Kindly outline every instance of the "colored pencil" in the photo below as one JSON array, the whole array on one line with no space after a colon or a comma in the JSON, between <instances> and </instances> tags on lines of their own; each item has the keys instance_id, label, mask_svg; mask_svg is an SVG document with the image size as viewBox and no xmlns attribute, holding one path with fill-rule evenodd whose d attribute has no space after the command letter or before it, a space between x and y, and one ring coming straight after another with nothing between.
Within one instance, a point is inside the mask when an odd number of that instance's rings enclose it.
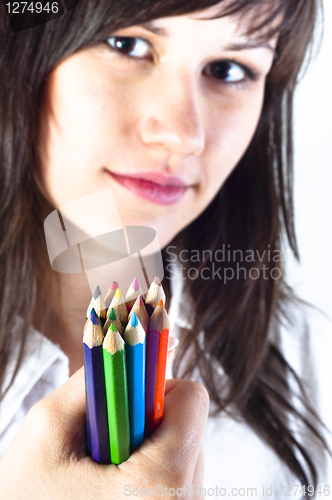
<instances>
[{"instance_id":1,"label":"colored pencil","mask_svg":"<svg viewBox=\"0 0 332 500\"><path fill-rule=\"evenodd\" d=\"M90 315L93 314L94 317L97 321L100 327L102 328L102 324L94 308L91 308ZM89 318L88 317L84 326L83 333L84 333L90 321L90 317Z\"/></svg>"},{"instance_id":2,"label":"colored pencil","mask_svg":"<svg viewBox=\"0 0 332 500\"><path fill-rule=\"evenodd\" d=\"M85 373L85 386L86 406L86 431L87 443L87 447L91 454L91 435L90 428L89 415L88 402L87 393L87 389L86 370ZM99 324L99 326L102 326L100 321L93 307L91 310L90 316L91 314L93 318L95 321L96 319ZM84 334L88 325L91 321L88 317L84 326L83 332L83 336Z\"/></svg>"},{"instance_id":3,"label":"colored pencil","mask_svg":"<svg viewBox=\"0 0 332 500\"><path fill-rule=\"evenodd\" d=\"M115 292L118 287L118 282L115 281L114 280L110 286L110 287L104 300L105 302L106 307L109 308L111 302L114 296Z\"/></svg>"},{"instance_id":4,"label":"colored pencil","mask_svg":"<svg viewBox=\"0 0 332 500\"><path fill-rule=\"evenodd\" d=\"M124 332L124 338L126 342L127 382L128 380L128 400L130 428L130 442L132 451L138 448L142 443L144 439L145 421L145 332L139 320L134 312Z\"/></svg>"},{"instance_id":5,"label":"colored pencil","mask_svg":"<svg viewBox=\"0 0 332 500\"><path fill-rule=\"evenodd\" d=\"M111 308L103 328L103 333L106 334L111 324L114 324L115 327L118 332L123 336L124 329L113 308Z\"/></svg>"},{"instance_id":6,"label":"colored pencil","mask_svg":"<svg viewBox=\"0 0 332 500\"><path fill-rule=\"evenodd\" d=\"M170 325L167 313L161 301L156 307L150 319L147 343L146 380L146 434L149 436L159 425L162 419L164 405L165 385L165 381L167 358L168 349L169 329Z\"/></svg>"},{"instance_id":7,"label":"colored pencil","mask_svg":"<svg viewBox=\"0 0 332 500\"><path fill-rule=\"evenodd\" d=\"M104 320L106 316L107 309L101 293L100 287L97 285L93 296L90 302L89 306L87 310L87 317L89 318L91 312L91 308L93 307L97 313L98 317Z\"/></svg>"},{"instance_id":8,"label":"colored pencil","mask_svg":"<svg viewBox=\"0 0 332 500\"><path fill-rule=\"evenodd\" d=\"M133 313L135 312L146 334L148 332L149 318L149 316L147 312L144 304L142 295L139 295L136 300L128 316L128 322L131 318Z\"/></svg>"},{"instance_id":9,"label":"colored pencil","mask_svg":"<svg viewBox=\"0 0 332 500\"><path fill-rule=\"evenodd\" d=\"M108 312L108 314L111 310L111 308L113 308L118 318L121 322L124 327L126 326L128 318L128 311L126 307L124 299L121 292L120 288L118 287L111 302Z\"/></svg>"},{"instance_id":10,"label":"colored pencil","mask_svg":"<svg viewBox=\"0 0 332 500\"><path fill-rule=\"evenodd\" d=\"M87 309L86 316L87 320L88 320L90 316L91 310L93 307L94 300L94 296L93 295L90 301L89 305Z\"/></svg>"},{"instance_id":11,"label":"colored pencil","mask_svg":"<svg viewBox=\"0 0 332 500\"><path fill-rule=\"evenodd\" d=\"M104 337L102 330L97 321L93 313L89 317L89 323L84 333L83 340L83 344L85 375L87 410L87 437L88 447L91 451L92 458L99 463L110 463L110 459L106 400L106 395L104 379L104 374L103 351L102 345Z\"/></svg>"},{"instance_id":12,"label":"colored pencil","mask_svg":"<svg viewBox=\"0 0 332 500\"><path fill-rule=\"evenodd\" d=\"M137 277L135 277L130 285L125 297L125 300L128 312L130 311L136 300L138 296L143 294L139 283Z\"/></svg>"},{"instance_id":13,"label":"colored pencil","mask_svg":"<svg viewBox=\"0 0 332 500\"><path fill-rule=\"evenodd\" d=\"M150 318L152 314L160 299L162 299L164 305L165 303L165 294L160 280L158 276L156 276L153 282L152 282L146 295L145 302L145 306L149 316Z\"/></svg>"},{"instance_id":14,"label":"colored pencil","mask_svg":"<svg viewBox=\"0 0 332 500\"><path fill-rule=\"evenodd\" d=\"M107 404L108 426L110 438L110 451L112 463L119 464L128 459L130 452L130 437L129 420L127 379L126 366L125 343L121 336L116 330L113 324L111 324L103 343L103 352L105 376L105 380Z\"/></svg>"}]
</instances>

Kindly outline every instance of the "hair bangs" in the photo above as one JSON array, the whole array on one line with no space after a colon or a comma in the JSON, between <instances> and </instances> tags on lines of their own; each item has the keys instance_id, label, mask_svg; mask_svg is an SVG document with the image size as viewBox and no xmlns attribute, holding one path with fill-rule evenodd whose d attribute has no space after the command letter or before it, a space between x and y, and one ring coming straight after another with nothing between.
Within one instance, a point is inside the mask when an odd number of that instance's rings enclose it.
<instances>
[{"instance_id":1,"label":"hair bangs","mask_svg":"<svg viewBox=\"0 0 332 500\"><path fill-rule=\"evenodd\" d=\"M150 0L143 0L134 2L115 0L111 2L100 0L80 0L77 6L56 22L67 25L67 41L71 38L71 33L81 33L80 40L82 44L79 48L104 40L112 31L132 25L141 24L158 18L183 15L202 12L208 8L212 8L211 15L200 19L212 19L229 16L235 16L246 19L245 36L252 36L264 40L270 39L289 29L296 23L297 17L301 17L305 2L301 0L205 0L165 0L154 2Z\"/></svg>"}]
</instances>

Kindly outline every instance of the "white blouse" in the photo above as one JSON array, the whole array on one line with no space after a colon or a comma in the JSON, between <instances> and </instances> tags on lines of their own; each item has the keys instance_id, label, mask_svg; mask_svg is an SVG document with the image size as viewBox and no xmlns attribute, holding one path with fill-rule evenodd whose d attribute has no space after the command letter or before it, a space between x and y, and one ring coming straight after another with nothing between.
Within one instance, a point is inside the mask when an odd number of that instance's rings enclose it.
<instances>
[{"instance_id":1,"label":"white blouse","mask_svg":"<svg viewBox=\"0 0 332 500\"><path fill-rule=\"evenodd\" d=\"M202 497L216 499L224 496L262 499L290 497L295 498L303 498L302 486L289 470L280 460L272 448L265 443L244 421L237 421L225 415L215 417L209 416L204 437L205 465L204 491L201 491ZM332 404L331 400L332 368L332 320L308 306L299 306L292 309L293 325L281 324L279 344L283 355L302 379L312 404L329 430L332 430ZM28 410L38 401L67 380L69 376L69 360L59 347L36 330L32 330L28 340L28 353L15 380L0 406L0 458L18 430ZM296 431L298 438L310 453L318 470L321 495L317 497L323 500L332 488L332 460L309 434L306 429L293 419L290 423ZM169 314L171 325L171 335L177 336L180 326L190 326L187 319L190 315L190 298L183 293L182 277L178 274L171 282L172 295ZM332 450L331 434L325 432L325 436ZM6 376L8 381L13 368L14 358ZM170 363L167 372L168 379L172 376L172 368ZM17 328L21 327L21 318L17 319Z\"/></svg>"}]
</instances>

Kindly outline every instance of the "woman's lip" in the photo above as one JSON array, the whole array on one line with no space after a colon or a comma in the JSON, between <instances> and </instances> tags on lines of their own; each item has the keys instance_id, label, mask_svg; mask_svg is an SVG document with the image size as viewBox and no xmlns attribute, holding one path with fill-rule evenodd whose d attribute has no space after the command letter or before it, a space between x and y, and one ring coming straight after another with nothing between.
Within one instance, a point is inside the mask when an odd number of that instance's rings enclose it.
<instances>
[{"instance_id":1,"label":"woman's lip","mask_svg":"<svg viewBox=\"0 0 332 500\"><path fill-rule=\"evenodd\" d=\"M130 175L132 176L114 174L114 173L107 170L107 172L113 179L133 193L140 197L157 204L166 205L170 205L178 202L184 195L189 187L182 181L175 177L167 177L166 181L171 182L180 181L183 185L165 184L157 183L142 177L140 174ZM165 180L165 175L163 178L159 177L159 180ZM156 177L156 173L154 173L155 179ZM148 175L146 172L144 175Z\"/></svg>"},{"instance_id":2,"label":"woman's lip","mask_svg":"<svg viewBox=\"0 0 332 500\"><path fill-rule=\"evenodd\" d=\"M140 172L132 174L114 174L112 171L111 174L116 175L120 177L125 177L135 179L140 179L164 186L187 187L189 187L183 180L178 177L170 175L167 175L161 172L155 171L150 171L146 172Z\"/></svg>"}]
</instances>

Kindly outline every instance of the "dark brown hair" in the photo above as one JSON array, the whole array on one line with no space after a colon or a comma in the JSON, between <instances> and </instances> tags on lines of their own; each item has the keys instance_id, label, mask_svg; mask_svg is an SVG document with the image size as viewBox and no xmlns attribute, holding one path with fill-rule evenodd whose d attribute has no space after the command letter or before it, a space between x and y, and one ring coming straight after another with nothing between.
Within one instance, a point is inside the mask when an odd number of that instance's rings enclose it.
<instances>
[{"instance_id":1,"label":"dark brown hair","mask_svg":"<svg viewBox=\"0 0 332 500\"><path fill-rule=\"evenodd\" d=\"M258 9L250 33L267 37L278 32L277 56L267 78L263 110L254 138L243 157L204 213L174 238L173 244L179 249L220 249L224 243L233 249L252 250L259 252L281 250L284 232L295 257L299 258L294 229L292 191L292 110L294 89L308 49L311 45L320 0L241 0L222 2L218 0L107 0L80 0L77 6L64 16L46 24L14 35L11 31L3 2L0 6L0 80L2 90L0 100L0 188L1 194L0 221L0 301L1 313L0 336L0 385L3 386L4 376L12 348L9 335L14 323L13 311L18 311L27 325L31 324L37 306L47 312L47 277L50 270L38 204L39 193L32 174L38 162L37 151L40 101L46 76L66 57L77 51L105 40L115 29L165 16L189 13L220 3L220 15L243 13ZM317 471L308 451L297 440L288 424L288 416L292 414L302 421L323 446L328 448L319 430L320 421L306 403L301 382L269 337L272 327L277 328L295 296L283 278L282 262L272 262L266 257L261 261L240 264L244 267L278 267L281 271L281 279L240 279L222 283L218 280L204 280L199 277L186 283L195 303L196 319L194 331L183 330L182 342L174 366L177 376L190 377L196 365L218 410L230 411L231 404L244 419L277 453L304 485L317 484ZM315 419L315 426L292 406L289 376L294 378L302 392L304 406ZM180 360L189 347L194 347L195 355L180 374ZM14 378L23 359L26 331L21 334L21 347ZM227 377L227 395L222 396L224 380L215 368L221 365ZM298 451L306 463L309 472L305 471L298 457ZM203 350L198 335L199 331L205 332ZM211 266L211 261L199 263L198 269ZM236 264L228 261L228 267Z\"/></svg>"}]
</instances>

